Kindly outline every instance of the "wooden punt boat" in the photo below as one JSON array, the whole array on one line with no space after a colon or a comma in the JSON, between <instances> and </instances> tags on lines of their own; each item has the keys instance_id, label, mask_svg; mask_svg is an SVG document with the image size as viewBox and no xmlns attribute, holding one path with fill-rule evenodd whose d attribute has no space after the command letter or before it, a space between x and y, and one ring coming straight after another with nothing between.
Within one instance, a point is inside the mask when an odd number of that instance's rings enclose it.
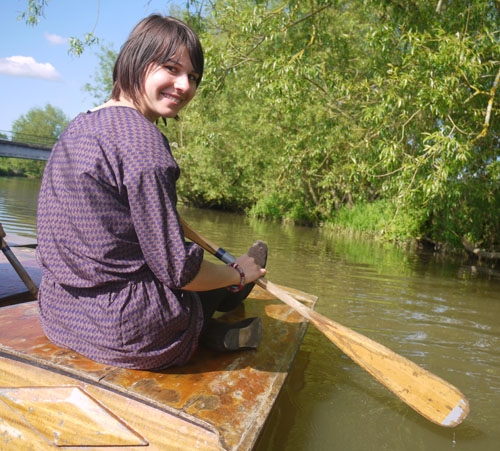
<instances>
[{"instance_id":1,"label":"wooden punt boat","mask_svg":"<svg viewBox=\"0 0 500 451\"><path fill-rule=\"evenodd\" d=\"M231 320L251 316L262 316L264 324L264 340L258 350L224 354L219 354L206 350L199 350L187 366L156 372L123 369L94 362L74 352L54 345L44 335L39 324L37 300L29 300L29 294L5 257L0 255L0 450L39 450L61 448L84 450L248 450L253 448L288 374L307 328L307 322L289 307L256 288L245 302L245 308L225 316ZM37 285L41 277L33 249L15 247L13 251ZM293 290L292 296L313 307L317 297Z\"/></svg>"}]
</instances>

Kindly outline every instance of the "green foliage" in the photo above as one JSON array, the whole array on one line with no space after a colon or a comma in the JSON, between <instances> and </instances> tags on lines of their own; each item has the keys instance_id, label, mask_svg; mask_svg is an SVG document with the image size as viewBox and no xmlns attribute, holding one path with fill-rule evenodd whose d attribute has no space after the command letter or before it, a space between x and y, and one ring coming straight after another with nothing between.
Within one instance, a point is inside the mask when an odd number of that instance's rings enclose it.
<instances>
[{"instance_id":1,"label":"green foliage","mask_svg":"<svg viewBox=\"0 0 500 451\"><path fill-rule=\"evenodd\" d=\"M91 47L99 43L99 38L92 33L86 33L83 39L75 37L70 37L69 42L69 48L68 53L72 54L75 56L79 56L83 53L86 48Z\"/></svg>"},{"instance_id":2,"label":"green foliage","mask_svg":"<svg viewBox=\"0 0 500 451\"><path fill-rule=\"evenodd\" d=\"M93 83L86 83L83 89L89 93L96 100L95 104L96 106L105 102L110 98L113 86L113 69L117 56L117 52L111 47L109 47L102 45L98 54L99 60L98 67L93 77Z\"/></svg>"},{"instance_id":3,"label":"green foliage","mask_svg":"<svg viewBox=\"0 0 500 451\"><path fill-rule=\"evenodd\" d=\"M42 161L12 158L0 158L0 176L22 176L27 177L40 178L43 174L46 162Z\"/></svg>"},{"instance_id":4,"label":"green foliage","mask_svg":"<svg viewBox=\"0 0 500 451\"><path fill-rule=\"evenodd\" d=\"M344 206L338 211L333 219L326 227L351 231L378 237L382 239L397 242L405 242L413 238L420 237L420 230L421 218L418 217L419 213L414 211L406 210L402 212L398 212L398 205L389 200L378 200L370 203L362 201L357 203L353 207Z\"/></svg>"},{"instance_id":5,"label":"green foliage","mask_svg":"<svg viewBox=\"0 0 500 451\"><path fill-rule=\"evenodd\" d=\"M39 24L40 17L44 17L45 12L45 8L46 8L50 0L28 0L26 10L21 13L18 17L18 20L22 20L26 22L27 25L34 26Z\"/></svg>"},{"instance_id":6,"label":"green foliage","mask_svg":"<svg viewBox=\"0 0 500 451\"><path fill-rule=\"evenodd\" d=\"M18 15L18 20L23 20L27 25L34 26L38 25L40 21L40 18L45 17L45 10L49 3L49 0L27 0L26 9ZM78 57L83 53L85 49L93 46L99 43L99 38L92 32L90 32L85 34L83 39L76 37L71 37L69 41L69 46L68 53ZM96 24L97 25L99 6L98 6Z\"/></svg>"},{"instance_id":7,"label":"green foliage","mask_svg":"<svg viewBox=\"0 0 500 451\"><path fill-rule=\"evenodd\" d=\"M370 222L393 239L426 236L451 242L464 235L493 247L500 244L492 230L498 230L498 125L493 119L498 110L496 88L500 75L498 37L495 31L499 13L493 2L480 1L466 5L456 2L431 3L424 1L383 1L291 2L287 1L243 2L229 1L215 2L206 16L202 38L207 58L207 72L195 106L187 112L183 143L178 150L185 174L182 196L198 205L232 208L235 204L248 209L254 216L313 223L351 219L353 227L362 227L352 215L356 212L370 212ZM384 209L393 206L391 214Z\"/></svg>"},{"instance_id":8,"label":"green foliage","mask_svg":"<svg viewBox=\"0 0 500 451\"><path fill-rule=\"evenodd\" d=\"M12 141L25 142L50 147L55 143L68 124L69 120L62 110L49 104L42 108L34 108L28 111L25 115L21 115L12 125Z\"/></svg>"}]
</instances>

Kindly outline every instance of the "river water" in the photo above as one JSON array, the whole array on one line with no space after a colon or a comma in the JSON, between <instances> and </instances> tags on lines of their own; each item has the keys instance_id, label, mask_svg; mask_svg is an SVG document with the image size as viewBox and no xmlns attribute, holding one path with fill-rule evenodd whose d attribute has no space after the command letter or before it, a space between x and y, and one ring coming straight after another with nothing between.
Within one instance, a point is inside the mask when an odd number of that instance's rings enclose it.
<instances>
[{"instance_id":1,"label":"river water","mask_svg":"<svg viewBox=\"0 0 500 451\"><path fill-rule=\"evenodd\" d=\"M487 451L500 450L500 277L494 272L410 250L404 250L358 238L341 236L316 229L275 224L252 220L233 214L182 208L181 213L194 228L218 245L239 256L257 238L265 239L269 246L268 279L276 283L300 289L319 296L316 311L381 343L458 387L469 399L472 411L462 424L452 429L437 426L419 416L348 358L316 329L310 326L291 373L256 447L257 451L298 450L380 451L455 450ZM40 181L21 178L0 177L0 221L7 232L35 238L36 204Z\"/></svg>"}]
</instances>

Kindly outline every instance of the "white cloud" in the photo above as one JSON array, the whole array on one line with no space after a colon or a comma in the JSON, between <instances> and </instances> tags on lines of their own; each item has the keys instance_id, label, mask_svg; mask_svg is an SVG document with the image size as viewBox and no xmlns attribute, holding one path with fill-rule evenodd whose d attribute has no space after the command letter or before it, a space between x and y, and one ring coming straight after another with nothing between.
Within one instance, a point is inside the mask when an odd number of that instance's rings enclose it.
<instances>
[{"instance_id":1,"label":"white cloud","mask_svg":"<svg viewBox=\"0 0 500 451\"><path fill-rule=\"evenodd\" d=\"M19 56L11 56L13 57L0 58L0 73L16 76L21 76L35 78L39 78L54 81L60 79L60 75L54 67L49 63L38 63L33 57Z\"/></svg>"},{"instance_id":2,"label":"white cloud","mask_svg":"<svg viewBox=\"0 0 500 451\"><path fill-rule=\"evenodd\" d=\"M55 34L45 33L45 38L50 44L55 45L64 45L68 43L70 38L66 38Z\"/></svg>"}]
</instances>

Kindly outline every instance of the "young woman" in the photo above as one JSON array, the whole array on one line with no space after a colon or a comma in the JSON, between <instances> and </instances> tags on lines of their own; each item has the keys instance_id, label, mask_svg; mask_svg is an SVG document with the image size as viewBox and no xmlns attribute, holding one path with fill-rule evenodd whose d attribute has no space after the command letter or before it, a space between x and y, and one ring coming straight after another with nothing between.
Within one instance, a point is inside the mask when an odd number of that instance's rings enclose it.
<instances>
[{"instance_id":1,"label":"young woman","mask_svg":"<svg viewBox=\"0 0 500 451\"><path fill-rule=\"evenodd\" d=\"M38 258L43 270L39 296L41 324L46 334L54 343L74 350L96 361L123 367L149 369L186 364L200 341L221 351L255 348L262 338L262 324L260 318L251 318L237 324L227 325L211 319L215 310L226 311L238 306L249 293L255 280L265 275L267 249L264 243L257 242L231 266L205 261L200 246L185 241L177 210L176 181L179 176L179 169L171 153L168 142L153 123L160 118L175 118L194 96L203 74L203 53L198 37L186 24L173 18L154 15L142 20L134 29L120 51L113 73L114 87L109 101L93 110L79 115L71 122L54 147L44 173L38 208Z\"/></svg>"}]
</instances>

